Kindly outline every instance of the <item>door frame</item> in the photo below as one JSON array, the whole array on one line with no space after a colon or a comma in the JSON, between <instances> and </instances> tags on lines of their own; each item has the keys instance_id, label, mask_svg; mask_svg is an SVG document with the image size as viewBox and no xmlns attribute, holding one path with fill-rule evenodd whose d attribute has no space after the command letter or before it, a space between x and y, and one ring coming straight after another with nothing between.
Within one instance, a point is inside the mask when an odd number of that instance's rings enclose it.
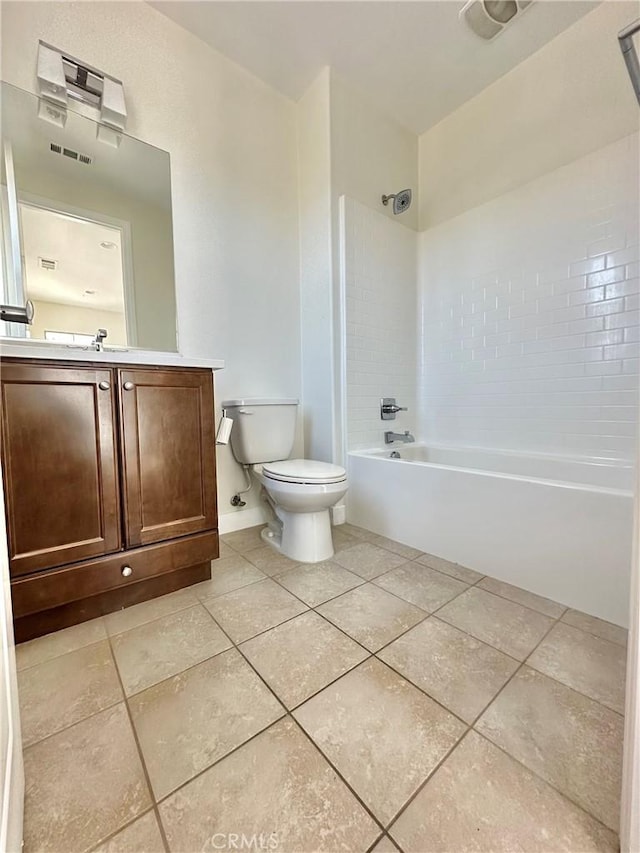
<instances>
[{"instance_id":1,"label":"door frame","mask_svg":"<svg viewBox=\"0 0 640 853\"><path fill-rule=\"evenodd\" d=\"M622 853L639 853L640 849L640 462L637 467L637 482L634 509L634 541L630 585L630 614L627 662L625 710L625 723L623 753L623 769L621 803L620 838Z\"/></svg>"},{"instance_id":2,"label":"door frame","mask_svg":"<svg viewBox=\"0 0 640 853\"><path fill-rule=\"evenodd\" d=\"M116 218L103 213L79 207L63 202L21 191L18 195L18 209L23 205L59 214L71 218L106 226L121 231L121 252L123 283L123 292L125 308L125 320L127 332L127 346L137 347L137 323L134 284L134 269L131 225L129 221Z\"/></svg>"},{"instance_id":3,"label":"door frame","mask_svg":"<svg viewBox=\"0 0 640 853\"><path fill-rule=\"evenodd\" d=\"M22 264L21 237L19 223L19 210L12 147L10 141L4 141L2 153L6 176L6 185L2 185L2 196L0 201L2 208L0 216L2 223L2 286L3 300L10 304L21 306L25 304L24 287L24 273ZM22 324L5 322L0 324L8 336L26 338L26 327Z\"/></svg>"},{"instance_id":4,"label":"door frame","mask_svg":"<svg viewBox=\"0 0 640 853\"><path fill-rule=\"evenodd\" d=\"M5 850L9 853L19 853L22 847L23 827L24 791L25 787L17 679L7 540L5 520L3 479L2 466L0 461L0 654L2 658L0 665L0 701L2 705L0 712L0 727L4 728L0 741L4 745L0 757L0 850Z\"/></svg>"}]
</instances>

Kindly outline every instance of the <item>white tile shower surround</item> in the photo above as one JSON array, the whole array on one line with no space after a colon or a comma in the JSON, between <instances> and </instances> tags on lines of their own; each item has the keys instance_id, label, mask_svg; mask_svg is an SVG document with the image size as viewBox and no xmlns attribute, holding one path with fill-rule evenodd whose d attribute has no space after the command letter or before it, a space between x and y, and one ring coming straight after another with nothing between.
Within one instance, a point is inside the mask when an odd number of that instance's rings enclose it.
<instances>
[{"instance_id":1,"label":"white tile shower surround","mask_svg":"<svg viewBox=\"0 0 640 853\"><path fill-rule=\"evenodd\" d=\"M422 234L419 239L420 294L422 301L422 344L420 376L421 434L431 441L507 449L632 458L635 452L640 344L638 135L629 136Z\"/></svg>"},{"instance_id":2,"label":"white tile shower surround","mask_svg":"<svg viewBox=\"0 0 640 853\"><path fill-rule=\"evenodd\" d=\"M346 343L347 447L351 450L381 444L383 429L417 431L418 413L416 406L416 329L417 235L413 230L343 195L341 199L343 278L345 298ZM379 411L380 397L395 396L399 404L409 409L408 413L400 413L395 421L381 422Z\"/></svg>"},{"instance_id":3,"label":"white tile shower surround","mask_svg":"<svg viewBox=\"0 0 640 853\"><path fill-rule=\"evenodd\" d=\"M335 559L314 566L285 563L260 570L262 551L256 529L225 535L225 556L214 563L212 580L17 647L27 792L24 852L179 853L239 849L237 836L256 837L251 848L286 853L477 850L581 853L617 850L618 812L626 631L357 527L346 525L336 532Z\"/></svg>"}]
</instances>

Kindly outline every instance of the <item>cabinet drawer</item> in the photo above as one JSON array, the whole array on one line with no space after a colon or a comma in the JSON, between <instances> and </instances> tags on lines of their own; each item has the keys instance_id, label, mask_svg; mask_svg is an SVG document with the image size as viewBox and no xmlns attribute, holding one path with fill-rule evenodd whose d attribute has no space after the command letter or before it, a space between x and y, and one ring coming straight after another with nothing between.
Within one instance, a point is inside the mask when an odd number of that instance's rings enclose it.
<instances>
[{"instance_id":1,"label":"cabinet drawer","mask_svg":"<svg viewBox=\"0 0 640 853\"><path fill-rule=\"evenodd\" d=\"M209 561L218 555L218 531L209 531L169 542L146 546L40 573L12 581L11 588L14 615L16 619L26 615L57 607L111 590L122 588L150 578ZM130 568L132 572L123 574L124 568Z\"/></svg>"}]
</instances>

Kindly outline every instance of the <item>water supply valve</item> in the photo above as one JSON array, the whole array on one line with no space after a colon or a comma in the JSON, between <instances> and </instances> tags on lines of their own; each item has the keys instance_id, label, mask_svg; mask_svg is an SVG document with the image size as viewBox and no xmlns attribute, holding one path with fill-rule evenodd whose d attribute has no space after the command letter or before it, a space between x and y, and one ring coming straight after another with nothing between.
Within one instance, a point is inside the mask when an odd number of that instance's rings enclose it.
<instances>
[{"instance_id":1,"label":"water supply valve","mask_svg":"<svg viewBox=\"0 0 640 853\"><path fill-rule=\"evenodd\" d=\"M401 407L396 404L396 398L381 398L380 405L380 415L382 420L396 420L396 414L401 411L408 411L408 407Z\"/></svg>"}]
</instances>

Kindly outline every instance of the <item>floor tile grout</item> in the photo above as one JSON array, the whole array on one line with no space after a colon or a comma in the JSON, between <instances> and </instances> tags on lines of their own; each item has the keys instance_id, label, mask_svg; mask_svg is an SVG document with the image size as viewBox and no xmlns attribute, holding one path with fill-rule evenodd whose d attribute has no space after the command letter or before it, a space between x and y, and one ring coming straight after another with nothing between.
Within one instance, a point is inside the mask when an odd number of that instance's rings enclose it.
<instances>
[{"instance_id":1,"label":"floor tile grout","mask_svg":"<svg viewBox=\"0 0 640 853\"><path fill-rule=\"evenodd\" d=\"M273 689L239 647L210 614L213 620L233 644L234 648L240 653L245 661L283 708L284 714L247 740L241 743L230 752L202 770L160 801L163 802L168 798L232 754L243 747L252 740L286 718L290 719L296 727L310 742L316 750L329 765L347 788L381 829L385 830L381 823L348 782L323 752L280 699ZM352 669L369 659L373 655L369 655L369 657L355 665ZM337 681L345 673L333 680Z\"/></svg>"},{"instance_id":2,"label":"floor tile grout","mask_svg":"<svg viewBox=\"0 0 640 853\"><path fill-rule=\"evenodd\" d=\"M428 775L409 798L394 815L386 828L388 832L419 795L433 777L449 758L467 736L472 729L469 725L465 723L466 729L431 771ZM399 846L392 835L391 837L394 843Z\"/></svg>"},{"instance_id":3,"label":"floor tile grout","mask_svg":"<svg viewBox=\"0 0 640 853\"><path fill-rule=\"evenodd\" d=\"M157 820L155 809L152 804L149 808L137 815L126 823L113 832L103 838L94 845L82 852L85 853L95 853L99 848L113 839L121 832L127 829L140 819L151 813L153 813ZM169 849L165 846L164 853L170 853ZM147 851L147 853L156 853L156 851ZM161 831L161 839L163 837Z\"/></svg>"},{"instance_id":4,"label":"floor tile grout","mask_svg":"<svg viewBox=\"0 0 640 853\"><path fill-rule=\"evenodd\" d=\"M23 738L22 747L23 753L47 741L56 736L68 731L77 725L103 712L113 708L125 701L124 695L107 705L84 716L79 719L26 745Z\"/></svg>"},{"instance_id":5,"label":"floor tile grout","mask_svg":"<svg viewBox=\"0 0 640 853\"><path fill-rule=\"evenodd\" d=\"M550 632L561 617L557 617L551 624L540 639L535 645L524 659L519 661L519 665L505 683L489 702L485 706L472 722L470 727L474 727L482 716L506 688L525 665L527 659L544 641Z\"/></svg>"},{"instance_id":6,"label":"floor tile grout","mask_svg":"<svg viewBox=\"0 0 640 853\"><path fill-rule=\"evenodd\" d=\"M383 830L386 836L386 827L391 825L397 818L399 812L394 816L388 824L383 824L366 805L342 774L311 736L297 720L293 715L293 711L298 709L318 695L330 686L355 669L373 658L377 660L373 654L369 654L369 656L356 664L347 671L340 675L290 710L286 708L273 689L259 672L247 658L243 655L253 670L278 700L285 708L286 712L286 716L293 720L298 727L306 736L315 748L329 764L337 775L376 822ZM445 757L436 766L420 786L420 790L426 782L445 759L462 739L470 728L469 724L462 720L436 700L421 690L422 693L433 702L441 707L448 714L452 715L462 723L465 727L465 731L447 753ZM396 672L391 666L388 667L404 680L408 681L405 677ZM242 650L237 646L237 650L242 654ZM241 744L236 748L239 749L245 744ZM388 666L385 662L380 661L383 665ZM400 846L394 841L397 847ZM408 682L412 686L416 686ZM271 725L275 725L274 721Z\"/></svg>"},{"instance_id":7,"label":"floor tile grout","mask_svg":"<svg viewBox=\"0 0 640 853\"><path fill-rule=\"evenodd\" d=\"M72 649L54 657L36 663L21 669L15 669L19 680L21 675L39 666L43 666L68 655L81 651L108 641L108 636L105 635L105 637L74 649Z\"/></svg>"},{"instance_id":8,"label":"floor tile grout","mask_svg":"<svg viewBox=\"0 0 640 853\"><path fill-rule=\"evenodd\" d=\"M562 604L561 602L557 602L551 599L545 599L564 608L563 613L557 617L551 616L543 611L528 605L523 604L520 602L496 592L492 590L489 590L483 587L478 587L481 582L486 579L495 580L501 583L509 584L505 581L502 581L498 578L486 574L482 574L481 576L471 583L467 581L463 581L463 580L447 573L438 568L419 561L419 557L413 558L406 558L406 563L417 563L417 564L425 567L437 572L445 577L453 579L466 584L468 588L477 587L490 594L509 602L513 604L516 604L522 607L535 613L538 613L542 615L547 616L547 618L562 620L563 618L569 610L573 609L567 605ZM363 579L365 583L369 582L370 583L374 583L381 577L385 575L390 574L403 566L398 566L391 569L385 571L371 579ZM582 630L584 634L585 633L589 634L590 636L594 636L605 640L607 639L587 630L578 626L572 625L569 623L565 623L578 630ZM278 574L283 574L294 569L302 565L311 565L307 564L301 563L303 564L297 564L289 569L288 569L283 572ZM388 550L388 552L393 554L396 556L404 556L402 555L384 548L384 546L380 545L375 546L384 550ZM353 545L360 544L363 542L369 542L369 544L377 544L369 541L370 540L363 539L362 542L358 541ZM533 593L528 590L523 590L524 592L528 592L532 595L536 595L541 598L546 598L537 593ZM338 595L331 599L327 599L327 601L332 600L337 597L341 597L339 596L345 593L351 590L347 590L346 592ZM616 645L620 645L614 641L606 640ZM341 549L341 551L347 550L353 546L349 546L345 549ZM270 576L275 580L277 576ZM459 596L462 592L466 592L468 590L465 590L458 594ZM425 555L429 552L423 552L423 555ZM469 568L464 566L459 566L462 568ZM435 611L434 611L429 615L434 615ZM453 565L461 565L459 564L453 563ZM353 570L347 569L348 571L352 571L354 574ZM606 623L609 624L615 624L613 623ZM376 533L371 535L377 535ZM333 560L333 557L329 559ZM445 559L444 557L439 559ZM472 569L471 571L477 571ZM598 617L592 617L595 618L600 618ZM614 626L615 627L621 627L619 626ZM233 547L232 545L228 547ZM335 553L340 553L339 551ZM601 620L606 621L607 620Z\"/></svg>"},{"instance_id":9,"label":"floor tile grout","mask_svg":"<svg viewBox=\"0 0 640 853\"><path fill-rule=\"evenodd\" d=\"M291 710L295 710L303 704L313 698L324 689L334 683L340 678L373 656L399 676L421 691L425 695L449 713L454 716L466 725L470 725L453 711L430 694L424 688L419 685L414 683L412 679L393 667L391 664L378 656L378 655L406 634L421 625L430 618L435 617L439 622L438 612L478 583L484 578L481 578L477 581L458 593L451 599L432 612L423 611L425 614L424 618L412 625L380 647L374 651L370 650L347 632L339 626L332 622L328 617L323 614L318 612L318 608L322 606L330 601L334 601L351 591L360 588L368 583L374 583L376 578L369 581L363 579L363 583L349 590L323 602L313 607L309 605L281 584L277 584L283 589L302 603L308 609L302 613L297 614L282 621L258 633L236 643L219 624L205 605L203 601L198 601L213 620L216 625L225 635L234 648L237 648L240 652L239 646L273 630L289 622L294 620L308 612L313 611L346 637L359 646L367 653L368 657L346 670L340 675L306 698L292 708ZM542 643L557 623L561 621L563 614L558 617L546 617L555 620L541 639L534 647L525 659L521 660L486 641L479 638L472 634L446 622L445 624L482 643L510 658L519 664L517 668L507 681L473 721L472 726L476 723L479 718L487 709L517 673L527 662L529 658ZM176 673L174 673L129 695L124 690L124 686L120 678L118 670L118 675L123 691L124 701L139 695L147 690L172 679L181 674L187 672L219 655L231 650L232 649L228 648L215 653L202 661L198 661L188 666ZM178 610L167 613L129 629L127 631L112 635L108 635L103 639L63 654L57 657L62 657L66 654L71 654L92 645L96 645L101 642L108 641L111 648L111 640L122 636L127 633L155 622L196 606L195 604L191 604ZM23 749L28 749L56 734L66 730L79 722L97 714L109 707L113 707L117 702L90 714L73 723L30 744L23 746ZM614 713L620 714L621 713L591 697L555 678L544 673L539 673L557 682ZM398 595L386 590L382 587L377 587L408 604L413 604ZM243 589L262 580L253 582L237 589ZM503 597L484 589L484 591L499 598ZM397 569L393 569L376 577L391 573ZM503 599L515 604L519 604L518 602L514 602L510 599ZM269 579L271 579L277 582L276 576ZM539 613L539 611L534 611L530 608L525 608L534 612ZM246 660L245 654L241 652L244 659ZM24 671L33 668L28 666ZM441 572L445 577L451 577ZM231 590L228 592L234 592L237 590ZM112 649L112 653L115 658L115 654ZM576 627L576 630L583 630L581 629ZM40 663L46 663L49 661L44 661ZM395 568L400 568L403 566L399 566ZM266 575L264 579L269 578ZM170 596L175 593L169 593ZM587 632L583 632L593 636ZM41 664L33 664L36 666ZM618 645L614 643L611 645ZM569 627L575 627L570 625ZM535 667L530 668L535 669Z\"/></svg>"},{"instance_id":10,"label":"floor tile grout","mask_svg":"<svg viewBox=\"0 0 640 853\"><path fill-rule=\"evenodd\" d=\"M16 654L16 672L20 673L39 665L50 662L80 649L85 648L90 645L94 645L108 639L105 626L105 635L101 638L79 646L75 648L67 650L53 656L24 667L19 666ZM59 633L57 630L32 639L15 645L16 650L27 647L31 643L36 642ZM90 622L99 621L104 622L104 617L100 616L77 624L82 625L87 624ZM70 630L68 628L59 630ZM77 626L68 626L72 628Z\"/></svg>"},{"instance_id":11,"label":"floor tile grout","mask_svg":"<svg viewBox=\"0 0 640 853\"><path fill-rule=\"evenodd\" d=\"M578 807L601 825L606 826L602 821L583 806L577 803L573 799L535 771L490 739L476 728L477 723L487 711L495 702L517 675L527 664L528 659L544 641L555 626L562 618L563 614L555 619L543 636L500 689L474 720L470 727L475 733L480 735L522 766L530 773L551 787L559 794ZM544 676L568 689L573 689L550 677ZM607 708L589 697L584 697L604 708ZM573 690L580 695L585 695Z\"/></svg>"},{"instance_id":12,"label":"floor tile grout","mask_svg":"<svg viewBox=\"0 0 640 853\"><path fill-rule=\"evenodd\" d=\"M344 552L357 545L367 543L405 560L405 562L370 579L361 576L339 563L337 565L361 578L361 582L353 587L314 605L310 605L278 581L278 577L307 564L296 564L271 576L248 560L245 552L235 552L265 576L261 579L252 581L221 594L200 599L194 592L195 601L122 632L111 635L106 630L105 617L100 617L106 633L105 637L24 668L21 672L27 672L37 666L43 665L80 650L107 641L122 694L122 698L25 747L25 751L78 724L123 702L133 734L152 804L151 808L146 809L90 849L94 850L150 811L154 812L166 851L170 850L164 827L160 818L159 805L204 774L274 726L287 719L302 733L373 820L382 832L368 849L371 850L385 838L389 838L397 848L401 847L390 834L390 829L448 759L467 737L470 731L481 737L544 784L609 831L609 827L587 809L511 754L475 728L481 718L525 666L539 672L527 662L535 652L545 641L553 629L560 623L623 649L623 646L578 626L562 621L570 608L565 608L559 616L552 617L542 611L482 587L478 587L488 594L553 620L540 639L522 660L454 625L451 627L508 657L519 665L471 723L465 721L409 678L377 655L432 617L449 625L437 615L442 609L482 581L488 575L483 575L471 584L454 577L434 567L419 562L417 558L407 558L370 540L353 538L357 540L339 552ZM413 793L386 824L374 814L312 737L292 714L359 667L372 660L378 661L441 708L448 714L462 723L464 731ZM274 720L194 775L156 802L148 771L129 704L130 700L144 692L174 678L231 650L235 650L276 700L283 712ZM273 688L245 655L241 646L310 612L314 613L360 648L366 654L364 658L343 671L333 679L289 709ZM112 642L133 630L193 608L197 604L201 605L231 645L224 649L128 696L125 690ZM402 602L417 608L424 613L424 617L394 637L378 649L372 651L317 609L365 585L373 585ZM305 610L247 638L235 642L207 607L205 602L217 599L224 595L244 589L269 578L304 606ZM412 563L416 563L449 578L465 584L465 588L435 610L430 612L395 593L376 584L377 579ZM554 677L543 672L542 676L585 698L612 713L622 716L619 712Z\"/></svg>"},{"instance_id":13,"label":"floor tile grout","mask_svg":"<svg viewBox=\"0 0 640 853\"><path fill-rule=\"evenodd\" d=\"M602 820L591 813L582 805L575 800L568 794L560 789L552 782L545 778L529 767L522 761L508 752L505 748L491 740L483 733L470 726L470 731L482 738L531 775L542 782L556 793L606 829L618 836L618 829L614 830L607 826Z\"/></svg>"},{"instance_id":14,"label":"floor tile grout","mask_svg":"<svg viewBox=\"0 0 640 853\"><path fill-rule=\"evenodd\" d=\"M154 792L142 748L139 739L138 734L129 704L122 677L118 665L114 649L109 638L109 644L112 657L124 698L124 702L128 718L143 771L156 820L158 824L160 833L165 849L165 853L169 853L169 847L158 809Z\"/></svg>"}]
</instances>

